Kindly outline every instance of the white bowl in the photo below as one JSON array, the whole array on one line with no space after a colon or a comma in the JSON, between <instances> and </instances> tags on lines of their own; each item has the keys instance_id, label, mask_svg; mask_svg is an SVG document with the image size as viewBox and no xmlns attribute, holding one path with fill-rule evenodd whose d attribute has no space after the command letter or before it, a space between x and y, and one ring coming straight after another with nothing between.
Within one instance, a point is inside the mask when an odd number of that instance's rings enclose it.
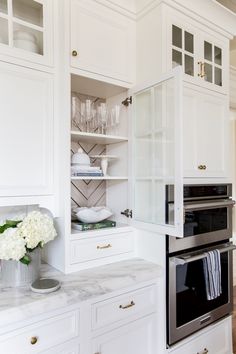
<instances>
[{"instance_id":1,"label":"white bowl","mask_svg":"<svg viewBox=\"0 0 236 354\"><path fill-rule=\"evenodd\" d=\"M78 220L85 223L96 223L104 220L108 218L112 215L112 211L109 208L105 207L94 207L90 208L84 207L82 208L78 208L75 210L75 214Z\"/></svg>"},{"instance_id":2,"label":"white bowl","mask_svg":"<svg viewBox=\"0 0 236 354\"><path fill-rule=\"evenodd\" d=\"M36 43L33 42L28 40L22 39L14 39L14 45L17 49L18 48L29 51L35 53L39 53L39 49Z\"/></svg>"},{"instance_id":3,"label":"white bowl","mask_svg":"<svg viewBox=\"0 0 236 354\"><path fill-rule=\"evenodd\" d=\"M24 40L32 42L36 44L37 43L37 39L35 35L33 33L25 31L20 30L16 30L15 32L14 30L14 36L13 34L14 40Z\"/></svg>"}]
</instances>

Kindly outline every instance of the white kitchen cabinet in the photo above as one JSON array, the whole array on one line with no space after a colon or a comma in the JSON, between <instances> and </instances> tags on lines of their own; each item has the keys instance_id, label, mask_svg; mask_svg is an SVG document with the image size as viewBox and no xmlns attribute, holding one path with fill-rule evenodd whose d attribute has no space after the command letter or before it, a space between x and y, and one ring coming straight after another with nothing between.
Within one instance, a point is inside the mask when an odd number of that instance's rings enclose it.
<instances>
[{"instance_id":1,"label":"white kitchen cabinet","mask_svg":"<svg viewBox=\"0 0 236 354\"><path fill-rule=\"evenodd\" d=\"M53 77L49 74L1 62L0 67L0 79L1 83L0 92L0 102L1 112L0 119L1 123L0 138L1 143L0 156L0 162L2 169L0 180L0 196L30 196L49 195L53 193L53 116Z\"/></svg>"},{"instance_id":2,"label":"white kitchen cabinet","mask_svg":"<svg viewBox=\"0 0 236 354\"><path fill-rule=\"evenodd\" d=\"M36 321L30 325L26 326L21 326L21 328L10 332L0 336L0 350L2 353L6 352L10 354L23 354L26 352L29 354L45 352L43 350L47 350L65 342L77 338L79 333L79 315L78 311L67 311L69 312L64 312L58 315L53 315L43 320ZM63 351L63 354L68 352Z\"/></svg>"},{"instance_id":3,"label":"white kitchen cabinet","mask_svg":"<svg viewBox=\"0 0 236 354\"><path fill-rule=\"evenodd\" d=\"M168 11L167 14L167 37L168 41L167 50L167 59L168 63L167 68L175 67L179 65L183 66L183 70L185 74L185 79L195 84L220 92L227 93L228 91L228 76L229 56L228 39L224 39L210 32L207 32L207 29L203 27L199 27L196 22L190 21L185 18L181 15Z\"/></svg>"},{"instance_id":4,"label":"white kitchen cabinet","mask_svg":"<svg viewBox=\"0 0 236 354\"><path fill-rule=\"evenodd\" d=\"M230 108L235 109L236 109L236 67L232 66L230 68Z\"/></svg>"},{"instance_id":5,"label":"white kitchen cabinet","mask_svg":"<svg viewBox=\"0 0 236 354\"><path fill-rule=\"evenodd\" d=\"M231 316L221 321L208 327L200 333L194 335L187 339L181 344L177 344L175 349L166 351L167 353L176 354L197 354L195 353L204 354L230 354L233 352L231 336L232 331L231 322Z\"/></svg>"},{"instance_id":6,"label":"white kitchen cabinet","mask_svg":"<svg viewBox=\"0 0 236 354\"><path fill-rule=\"evenodd\" d=\"M187 9L176 4L168 4L161 2L160 6L155 7L138 18L137 27L137 81L139 82L149 78L154 78L163 73L168 72L171 68L181 65L185 74L185 80L201 87L226 94L228 94L229 76L229 34L223 31L218 26L217 19L214 23L214 12L216 13L218 9L212 9L212 14L205 13L205 16L211 18L211 22L202 20L204 15L200 17L195 13L190 13ZM226 13L221 7L222 16L227 23L227 19ZM185 5L190 9L194 2L189 5ZM204 3L202 7L204 10ZM210 4L217 7L217 5Z\"/></svg>"},{"instance_id":7,"label":"white kitchen cabinet","mask_svg":"<svg viewBox=\"0 0 236 354\"><path fill-rule=\"evenodd\" d=\"M183 99L183 131L184 177L208 177L212 178L217 177L227 177L228 171L228 149L229 121L228 100L226 96L217 93L213 93L208 90L203 90L190 85L185 85Z\"/></svg>"},{"instance_id":8,"label":"white kitchen cabinet","mask_svg":"<svg viewBox=\"0 0 236 354\"><path fill-rule=\"evenodd\" d=\"M24 62L31 62L46 65L52 65L53 55L53 33L54 1L42 0L3 0L0 4L0 30L1 34L0 39L0 58L3 60L12 61L12 58L16 58Z\"/></svg>"},{"instance_id":9,"label":"white kitchen cabinet","mask_svg":"<svg viewBox=\"0 0 236 354\"><path fill-rule=\"evenodd\" d=\"M40 354L80 354L79 345L78 340L73 340L75 341L70 341L56 347L50 348L49 350L41 352Z\"/></svg>"},{"instance_id":10,"label":"white kitchen cabinet","mask_svg":"<svg viewBox=\"0 0 236 354\"><path fill-rule=\"evenodd\" d=\"M93 0L71 0L71 66L93 74L97 74L127 83L129 85L134 82L135 64L135 21Z\"/></svg>"},{"instance_id":11,"label":"white kitchen cabinet","mask_svg":"<svg viewBox=\"0 0 236 354\"><path fill-rule=\"evenodd\" d=\"M142 319L137 320L127 325L113 331L109 332L97 337L92 340L92 350L91 354L97 353L104 354L118 354L122 353L125 354L152 354L156 353L155 326L155 317L153 314Z\"/></svg>"}]
</instances>

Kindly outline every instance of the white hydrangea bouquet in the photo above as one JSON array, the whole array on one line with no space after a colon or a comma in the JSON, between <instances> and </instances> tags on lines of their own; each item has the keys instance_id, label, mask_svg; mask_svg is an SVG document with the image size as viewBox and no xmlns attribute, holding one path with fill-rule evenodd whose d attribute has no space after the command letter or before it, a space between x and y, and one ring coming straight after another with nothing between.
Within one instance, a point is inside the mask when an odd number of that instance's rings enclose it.
<instances>
[{"instance_id":1,"label":"white hydrangea bouquet","mask_svg":"<svg viewBox=\"0 0 236 354\"><path fill-rule=\"evenodd\" d=\"M32 211L22 220L18 221L12 220L7 220L4 224L0 226L0 260L12 260L19 261L24 264L29 265L31 261L30 253L34 251L37 248L43 248L44 245L55 238L57 235L53 222L52 218L38 211Z\"/></svg>"}]
</instances>

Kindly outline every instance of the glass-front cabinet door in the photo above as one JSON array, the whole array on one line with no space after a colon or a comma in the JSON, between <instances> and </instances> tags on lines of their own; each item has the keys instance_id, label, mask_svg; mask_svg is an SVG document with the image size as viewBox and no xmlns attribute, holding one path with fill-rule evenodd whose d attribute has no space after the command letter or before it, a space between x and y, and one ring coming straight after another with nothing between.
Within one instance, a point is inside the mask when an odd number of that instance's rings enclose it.
<instances>
[{"instance_id":1,"label":"glass-front cabinet door","mask_svg":"<svg viewBox=\"0 0 236 354\"><path fill-rule=\"evenodd\" d=\"M53 14L52 9L52 5L53 1L39 0L0 0L0 54L4 54L14 56L19 58L44 64L51 64L51 56L50 52L52 47L52 18Z\"/></svg>"},{"instance_id":2,"label":"glass-front cabinet door","mask_svg":"<svg viewBox=\"0 0 236 354\"><path fill-rule=\"evenodd\" d=\"M183 66L184 72L186 74L192 76L194 76L195 69L194 56L195 50L194 39L194 35L189 31L183 29L175 25L172 25L172 66L173 68L180 65Z\"/></svg>"},{"instance_id":3,"label":"glass-front cabinet door","mask_svg":"<svg viewBox=\"0 0 236 354\"><path fill-rule=\"evenodd\" d=\"M168 67L182 66L185 76L185 80L189 81L193 83L213 89L219 92L227 91L228 83L228 75L225 68L228 68L228 55L229 49L227 46L228 40L225 42L204 32L193 26L182 26L180 20L175 22L173 18L170 18L168 26L168 42L167 59L169 63Z\"/></svg>"},{"instance_id":4,"label":"glass-front cabinet door","mask_svg":"<svg viewBox=\"0 0 236 354\"><path fill-rule=\"evenodd\" d=\"M132 178L133 224L139 228L143 228L148 230L180 237L183 235L183 190L182 167L182 147L181 143L182 137L182 68L175 68L170 74L166 75L157 82L153 83L148 86L138 90L134 95L133 149L132 153L133 169ZM166 209L166 189L169 184L174 185L175 197L175 202L172 212L172 216L167 222Z\"/></svg>"}]
</instances>

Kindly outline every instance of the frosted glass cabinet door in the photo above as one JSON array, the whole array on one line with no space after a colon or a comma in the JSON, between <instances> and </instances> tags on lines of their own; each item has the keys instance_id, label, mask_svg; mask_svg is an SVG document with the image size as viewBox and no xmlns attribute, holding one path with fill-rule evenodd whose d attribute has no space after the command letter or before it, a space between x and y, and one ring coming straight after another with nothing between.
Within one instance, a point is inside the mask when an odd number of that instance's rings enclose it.
<instances>
[{"instance_id":1,"label":"frosted glass cabinet door","mask_svg":"<svg viewBox=\"0 0 236 354\"><path fill-rule=\"evenodd\" d=\"M9 64L0 63L0 127L0 164L1 168L0 181L0 196L15 196L44 195L52 193L53 163L52 155L53 151L53 83L51 75Z\"/></svg>"},{"instance_id":2,"label":"frosted glass cabinet door","mask_svg":"<svg viewBox=\"0 0 236 354\"><path fill-rule=\"evenodd\" d=\"M133 202L134 222L137 227L144 228L148 230L180 237L182 236L183 220L183 190L182 167L182 149L181 145L182 127L182 72L181 68L175 68L172 72L153 84L140 90L134 94L133 151L133 173L132 177L133 185L133 194L132 198ZM175 195L175 201L171 220L166 220L165 210L166 210L165 198L166 188L169 184L174 185Z\"/></svg>"}]
</instances>

